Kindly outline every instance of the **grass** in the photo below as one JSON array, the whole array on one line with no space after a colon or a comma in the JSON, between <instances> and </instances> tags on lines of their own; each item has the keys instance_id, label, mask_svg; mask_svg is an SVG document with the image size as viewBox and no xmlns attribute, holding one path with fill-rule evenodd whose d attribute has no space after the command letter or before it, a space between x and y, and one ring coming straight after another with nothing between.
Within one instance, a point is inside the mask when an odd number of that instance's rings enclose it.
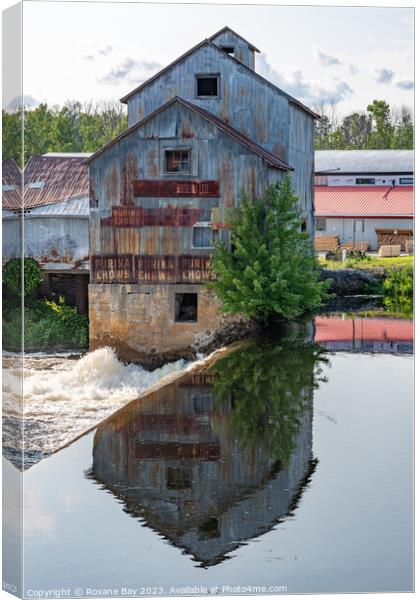
<instances>
[{"instance_id":1,"label":"grass","mask_svg":"<svg viewBox=\"0 0 420 600\"><path fill-rule=\"evenodd\" d=\"M366 270L381 268L390 268L399 269L414 264L414 256L404 256L389 258L374 257L370 256L365 260L356 260L351 258L343 262L339 261L328 261L323 258L319 258L319 263L322 268L333 270L347 268L368 269Z\"/></svg>"}]
</instances>

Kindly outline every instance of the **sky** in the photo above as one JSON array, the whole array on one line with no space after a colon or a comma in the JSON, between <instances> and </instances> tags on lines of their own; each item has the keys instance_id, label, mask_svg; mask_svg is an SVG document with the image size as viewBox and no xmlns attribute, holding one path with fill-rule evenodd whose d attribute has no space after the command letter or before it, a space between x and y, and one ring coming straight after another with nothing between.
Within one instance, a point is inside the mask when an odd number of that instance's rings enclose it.
<instances>
[{"instance_id":1,"label":"sky","mask_svg":"<svg viewBox=\"0 0 420 600\"><path fill-rule=\"evenodd\" d=\"M414 10L409 8L290 6L150 4L128 3L50 2L24 1L24 93L28 104L42 102L61 105L67 100L92 101L119 99L190 48L226 25L232 28L262 51L257 57L256 71L312 108L336 102L338 117L365 108L374 99L385 99L392 106L414 106L413 76L414 62ZM13 107L13 98L8 98L9 109Z\"/></svg>"}]
</instances>

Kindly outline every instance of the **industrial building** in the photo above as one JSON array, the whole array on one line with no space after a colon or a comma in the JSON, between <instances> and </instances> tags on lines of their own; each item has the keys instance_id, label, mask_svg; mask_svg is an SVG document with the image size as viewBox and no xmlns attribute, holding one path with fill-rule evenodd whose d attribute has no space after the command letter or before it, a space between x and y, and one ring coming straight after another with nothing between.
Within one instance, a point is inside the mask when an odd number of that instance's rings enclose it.
<instances>
[{"instance_id":1,"label":"industrial building","mask_svg":"<svg viewBox=\"0 0 420 600\"><path fill-rule=\"evenodd\" d=\"M299 198L303 229L313 235L313 125L315 113L262 77L255 71L254 60L258 48L227 27L191 49L123 98L128 107L128 129L86 160L90 170L90 231L91 281L89 293L90 343L92 349L104 345L112 345L124 359L136 360L154 352L168 358L191 346L202 335L217 329L222 320L217 301L205 284L214 277L210 268L213 243L215 239L230 240L225 218L229 210L237 206L244 193L255 198L290 172L295 191Z\"/></svg>"},{"instance_id":2,"label":"industrial building","mask_svg":"<svg viewBox=\"0 0 420 600\"><path fill-rule=\"evenodd\" d=\"M84 162L90 154L76 154L50 153L45 155L30 157L22 173L14 161L3 161L2 202L3 214L2 227L3 263L20 256L23 249L24 258L33 257L40 265L44 274L41 293L46 296L53 297L63 296L68 303L76 305L80 313L87 313L87 293L89 278L89 172Z\"/></svg>"},{"instance_id":3,"label":"industrial building","mask_svg":"<svg viewBox=\"0 0 420 600\"><path fill-rule=\"evenodd\" d=\"M364 248L375 251L383 245L400 245L403 253L406 249L406 242L413 239L414 195L414 156L412 150L323 150L315 152L315 210L316 224L315 243L317 248L321 250L332 249L337 246Z\"/></svg>"}]
</instances>

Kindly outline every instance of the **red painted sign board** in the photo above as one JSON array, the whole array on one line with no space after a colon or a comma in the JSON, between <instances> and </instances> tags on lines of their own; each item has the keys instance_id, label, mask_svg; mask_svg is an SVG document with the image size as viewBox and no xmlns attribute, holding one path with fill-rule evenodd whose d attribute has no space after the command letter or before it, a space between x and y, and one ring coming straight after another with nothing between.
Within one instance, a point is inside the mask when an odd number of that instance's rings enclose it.
<instances>
[{"instance_id":1,"label":"red painted sign board","mask_svg":"<svg viewBox=\"0 0 420 600\"><path fill-rule=\"evenodd\" d=\"M219 181L213 180L136 180L133 183L135 197L220 197L220 190Z\"/></svg>"}]
</instances>

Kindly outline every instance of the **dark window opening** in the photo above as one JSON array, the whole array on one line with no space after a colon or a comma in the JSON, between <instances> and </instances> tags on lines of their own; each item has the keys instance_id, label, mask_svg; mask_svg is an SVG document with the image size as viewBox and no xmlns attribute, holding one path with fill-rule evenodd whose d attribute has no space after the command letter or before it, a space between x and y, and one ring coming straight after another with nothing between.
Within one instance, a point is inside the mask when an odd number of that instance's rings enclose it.
<instances>
[{"instance_id":1,"label":"dark window opening","mask_svg":"<svg viewBox=\"0 0 420 600\"><path fill-rule=\"evenodd\" d=\"M190 173L190 154L189 150L166 150L165 153L166 156L165 167L166 172L171 173Z\"/></svg>"},{"instance_id":2,"label":"dark window opening","mask_svg":"<svg viewBox=\"0 0 420 600\"><path fill-rule=\"evenodd\" d=\"M356 178L356 184L359 185L375 185L375 178Z\"/></svg>"},{"instance_id":3,"label":"dark window opening","mask_svg":"<svg viewBox=\"0 0 420 600\"><path fill-rule=\"evenodd\" d=\"M175 293L175 322L197 322L197 293Z\"/></svg>"},{"instance_id":4,"label":"dark window opening","mask_svg":"<svg viewBox=\"0 0 420 600\"><path fill-rule=\"evenodd\" d=\"M301 227L301 232L304 233L307 231L307 224L305 219L303 222L302 220Z\"/></svg>"},{"instance_id":5,"label":"dark window opening","mask_svg":"<svg viewBox=\"0 0 420 600\"><path fill-rule=\"evenodd\" d=\"M325 218L317 218L316 221L316 231L326 231L327 226L327 222Z\"/></svg>"},{"instance_id":6,"label":"dark window opening","mask_svg":"<svg viewBox=\"0 0 420 600\"><path fill-rule=\"evenodd\" d=\"M213 407L213 395L211 391L207 391L203 392L198 392L194 394L193 398L194 408L194 412L199 413L207 413L212 411Z\"/></svg>"},{"instance_id":7,"label":"dark window opening","mask_svg":"<svg viewBox=\"0 0 420 600\"><path fill-rule=\"evenodd\" d=\"M221 48L228 54L234 54L234 47L230 46L222 46Z\"/></svg>"},{"instance_id":8,"label":"dark window opening","mask_svg":"<svg viewBox=\"0 0 420 600\"><path fill-rule=\"evenodd\" d=\"M203 523L199 526L199 536L201 540L209 539L214 538L220 537L219 522L217 518L212 518L207 521Z\"/></svg>"},{"instance_id":9,"label":"dark window opening","mask_svg":"<svg viewBox=\"0 0 420 600\"><path fill-rule=\"evenodd\" d=\"M191 489L191 472L189 469L181 468L167 468L167 487L170 489Z\"/></svg>"},{"instance_id":10,"label":"dark window opening","mask_svg":"<svg viewBox=\"0 0 420 600\"><path fill-rule=\"evenodd\" d=\"M197 76L197 96L218 96L218 76Z\"/></svg>"},{"instance_id":11,"label":"dark window opening","mask_svg":"<svg viewBox=\"0 0 420 600\"><path fill-rule=\"evenodd\" d=\"M217 238L218 232L210 227L196 226L193 230L193 246L197 248L212 248Z\"/></svg>"}]
</instances>

